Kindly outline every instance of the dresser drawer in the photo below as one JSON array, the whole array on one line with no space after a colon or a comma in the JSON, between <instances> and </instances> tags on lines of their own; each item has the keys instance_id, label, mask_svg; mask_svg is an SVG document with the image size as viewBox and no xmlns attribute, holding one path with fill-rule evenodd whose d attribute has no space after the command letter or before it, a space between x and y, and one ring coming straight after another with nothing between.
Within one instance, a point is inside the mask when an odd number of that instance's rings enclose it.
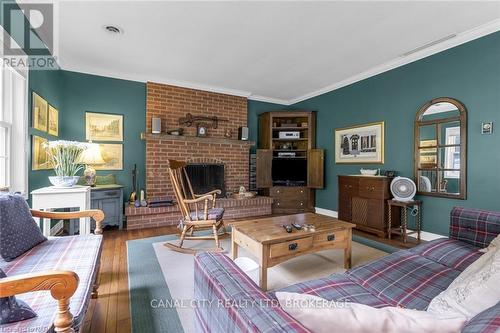
<instances>
[{"instance_id":1,"label":"dresser drawer","mask_svg":"<svg viewBox=\"0 0 500 333\"><path fill-rule=\"evenodd\" d=\"M386 188L385 182L379 180L373 179L365 178L359 178L359 196L367 198L381 199L385 198Z\"/></svg>"},{"instance_id":2,"label":"dresser drawer","mask_svg":"<svg viewBox=\"0 0 500 333\"><path fill-rule=\"evenodd\" d=\"M270 258L276 258L286 256L292 256L296 253L300 253L301 252L306 251L312 248L313 241L312 237L308 237L304 238L298 239L282 243L274 244L270 246Z\"/></svg>"},{"instance_id":3,"label":"dresser drawer","mask_svg":"<svg viewBox=\"0 0 500 333\"><path fill-rule=\"evenodd\" d=\"M299 199L306 200L308 197L309 191L307 188L301 187L274 187L272 188L271 189L270 194L273 198L284 199Z\"/></svg>"},{"instance_id":4,"label":"dresser drawer","mask_svg":"<svg viewBox=\"0 0 500 333\"><path fill-rule=\"evenodd\" d=\"M306 209L309 207L309 196L310 192L308 188L302 187L274 187L270 189L270 194L273 199L273 208L278 209L293 209L297 210Z\"/></svg>"},{"instance_id":5,"label":"dresser drawer","mask_svg":"<svg viewBox=\"0 0 500 333\"><path fill-rule=\"evenodd\" d=\"M313 239L314 245L314 247L323 247L329 245L331 245L344 242L347 238L347 231L345 230L335 230L337 231L332 231L320 233L321 234L316 234Z\"/></svg>"},{"instance_id":6,"label":"dresser drawer","mask_svg":"<svg viewBox=\"0 0 500 333\"><path fill-rule=\"evenodd\" d=\"M358 192L358 188L359 182L358 178L352 177L339 177L339 192L342 192L349 195L356 195Z\"/></svg>"},{"instance_id":7,"label":"dresser drawer","mask_svg":"<svg viewBox=\"0 0 500 333\"><path fill-rule=\"evenodd\" d=\"M93 200L96 199L117 198L120 197L121 193L121 190L119 189L115 190L108 190L92 191L91 193L91 197Z\"/></svg>"}]
</instances>

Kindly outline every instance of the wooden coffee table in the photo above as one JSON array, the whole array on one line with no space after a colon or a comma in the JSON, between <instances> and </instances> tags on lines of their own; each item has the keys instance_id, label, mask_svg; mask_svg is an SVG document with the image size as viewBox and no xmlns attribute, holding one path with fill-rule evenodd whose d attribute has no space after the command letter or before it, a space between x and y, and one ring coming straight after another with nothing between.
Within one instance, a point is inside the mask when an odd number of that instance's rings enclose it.
<instances>
[{"instance_id":1,"label":"wooden coffee table","mask_svg":"<svg viewBox=\"0 0 500 333\"><path fill-rule=\"evenodd\" d=\"M271 267L295 257L306 254L331 249L344 249L344 267L347 269L351 267L351 251L352 229L356 225L327 216L311 213L300 214L265 218L246 221L232 224L232 246L231 255L234 260L238 255L238 247L242 247L258 258L260 267L259 284L263 290L267 290L267 268ZM314 230L296 230L294 227L292 233L287 233L281 225L290 223L307 224L314 225Z\"/></svg>"}]
</instances>

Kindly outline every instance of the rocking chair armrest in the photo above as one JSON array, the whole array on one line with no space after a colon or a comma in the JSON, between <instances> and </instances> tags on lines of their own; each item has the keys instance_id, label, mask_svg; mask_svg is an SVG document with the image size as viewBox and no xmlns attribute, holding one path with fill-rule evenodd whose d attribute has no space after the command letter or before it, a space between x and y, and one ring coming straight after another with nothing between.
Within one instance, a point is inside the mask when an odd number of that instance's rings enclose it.
<instances>
[{"instance_id":1,"label":"rocking chair armrest","mask_svg":"<svg viewBox=\"0 0 500 333\"><path fill-rule=\"evenodd\" d=\"M54 212L42 211L31 209L31 213L33 217L43 218L58 219L72 219L84 217L90 217L94 219L96 223L96 227L94 231L95 234L102 234L102 222L105 216L103 211L95 209L89 210L70 212Z\"/></svg>"},{"instance_id":2,"label":"rocking chair armrest","mask_svg":"<svg viewBox=\"0 0 500 333\"><path fill-rule=\"evenodd\" d=\"M203 194L194 194L195 197L201 197L207 195L220 195L222 193L221 190L215 189L217 190L213 190Z\"/></svg>"},{"instance_id":3,"label":"rocking chair armrest","mask_svg":"<svg viewBox=\"0 0 500 333\"><path fill-rule=\"evenodd\" d=\"M214 196L212 195L206 195L199 197L195 199L184 199L183 202L188 204L197 203L203 201L210 200L214 200Z\"/></svg>"}]
</instances>

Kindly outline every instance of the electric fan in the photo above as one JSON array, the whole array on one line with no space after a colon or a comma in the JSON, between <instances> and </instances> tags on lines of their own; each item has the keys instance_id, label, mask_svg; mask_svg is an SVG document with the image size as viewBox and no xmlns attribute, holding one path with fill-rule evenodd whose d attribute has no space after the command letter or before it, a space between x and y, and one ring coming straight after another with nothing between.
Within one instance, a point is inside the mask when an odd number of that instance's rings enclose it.
<instances>
[{"instance_id":1,"label":"electric fan","mask_svg":"<svg viewBox=\"0 0 500 333\"><path fill-rule=\"evenodd\" d=\"M416 193L416 186L414 182L410 179L405 177L395 177L391 183L390 188L395 200L398 201L412 201Z\"/></svg>"}]
</instances>

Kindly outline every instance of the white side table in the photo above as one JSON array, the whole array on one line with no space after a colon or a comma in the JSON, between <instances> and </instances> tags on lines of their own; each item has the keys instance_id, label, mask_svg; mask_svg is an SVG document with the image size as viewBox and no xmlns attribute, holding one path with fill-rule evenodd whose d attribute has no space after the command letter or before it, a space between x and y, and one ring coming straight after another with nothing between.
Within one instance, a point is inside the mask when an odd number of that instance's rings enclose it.
<instances>
[{"instance_id":1,"label":"white side table","mask_svg":"<svg viewBox=\"0 0 500 333\"><path fill-rule=\"evenodd\" d=\"M31 192L32 198L32 208L38 210L49 211L60 208L77 208L80 210L88 210L91 206L90 194L91 194L89 186L77 186L66 188L53 187L51 186L38 189ZM90 234L90 222L88 217L84 218L80 218L79 227L80 235ZM39 226L42 224L42 232L46 237L50 236L50 220L35 218Z\"/></svg>"}]
</instances>

